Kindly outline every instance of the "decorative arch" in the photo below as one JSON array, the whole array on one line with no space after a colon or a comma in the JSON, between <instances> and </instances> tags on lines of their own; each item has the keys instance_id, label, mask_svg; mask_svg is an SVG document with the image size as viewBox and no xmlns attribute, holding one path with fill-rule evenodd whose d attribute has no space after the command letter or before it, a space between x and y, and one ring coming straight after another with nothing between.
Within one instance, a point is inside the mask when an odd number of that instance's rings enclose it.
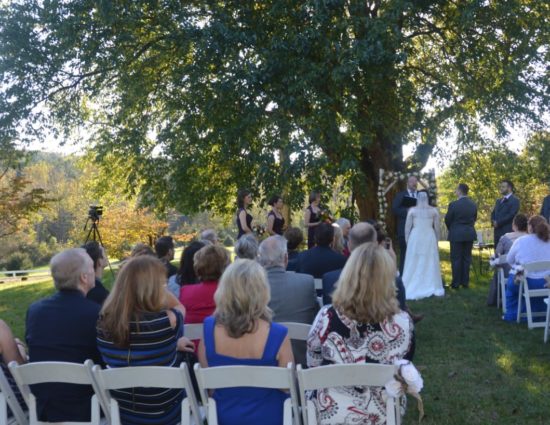
<instances>
[{"instance_id":1,"label":"decorative arch","mask_svg":"<svg viewBox=\"0 0 550 425\"><path fill-rule=\"evenodd\" d=\"M380 168L379 173L378 195L379 215L379 220L385 227L386 221L386 215L388 207L387 194L392 188L394 186L401 181L405 180L410 176L416 176L418 179L422 189L427 190L430 200L431 206L437 206L438 195L434 168L426 172L409 172L411 173L388 171Z\"/></svg>"}]
</instances>

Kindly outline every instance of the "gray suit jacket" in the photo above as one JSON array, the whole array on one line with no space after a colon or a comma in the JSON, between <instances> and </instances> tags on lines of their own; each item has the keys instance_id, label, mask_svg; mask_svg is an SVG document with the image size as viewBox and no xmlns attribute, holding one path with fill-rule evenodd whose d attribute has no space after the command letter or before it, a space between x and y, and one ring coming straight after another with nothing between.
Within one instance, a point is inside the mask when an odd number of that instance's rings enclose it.
<instances>
[{"instance_id":1,"label":"gray suit jacket","mask_svg":"<svg viewBox=\"0 0 550 425\"><path fill-rule=\"evenodd\" d=\"M463 197L455 201L454 201L449 204L448 211L445 217L445 223L449 231L448 240L452 242L466 242L473 241L477 239L476 231L474 226L477 219L477 205L468 197Z\"/></svg>"},{"instance_id":2,"label":"gray suit jacket","mask_svg":"<svg viewBox=\"0 0 550 425\"><path fill-rule=\"evenodd\" d=\"M271 298L269 306L273 312L273 322L294 322L312 324L319 309L314 282L314 278L310 275L292 272L288 272L282 267L275 267L266 269L271 292ZM306 348L305 343L298 343L292 342L296 365L299 363L305 364L305 360Z\"/></svg>"}]
</instances>

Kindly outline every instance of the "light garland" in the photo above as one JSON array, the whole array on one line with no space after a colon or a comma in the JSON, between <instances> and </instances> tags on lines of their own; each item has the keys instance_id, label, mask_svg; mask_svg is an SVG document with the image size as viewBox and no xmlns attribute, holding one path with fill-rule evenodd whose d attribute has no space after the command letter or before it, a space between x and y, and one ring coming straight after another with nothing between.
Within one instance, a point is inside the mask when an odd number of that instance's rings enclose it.
<instances>
[{"instance_id":1,"label":"light garland","mask_svg":"<svg viewBox=\"0 0 550 425\"><path fill-rule=\"evenodd\" d=\"M382 223L385 227L386 221L386 215L388 207L388 203L386 195L391 188L397 183L406 179L410 176L414 176L421 180L427 181L427 190L430 200L431 206L437 206L438 195L435 174L435 170L432 169L425 173L414 172L410 173L389 171L380 168L379 172L378 193L378 221Z\"/></svg>"}]
</instances>

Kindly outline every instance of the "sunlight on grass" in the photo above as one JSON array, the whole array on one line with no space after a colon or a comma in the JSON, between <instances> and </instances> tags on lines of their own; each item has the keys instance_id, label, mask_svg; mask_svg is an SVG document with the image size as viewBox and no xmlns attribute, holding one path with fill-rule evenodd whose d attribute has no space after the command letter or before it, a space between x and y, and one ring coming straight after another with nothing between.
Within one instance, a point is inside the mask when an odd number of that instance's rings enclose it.
<instances>
[{"instance_id":1,"label":"sunlight on grass","mask_svg":"<svg viewBox=\"0 0 550 425\"><path fill-rule=\"evenodd\" d=\"M505 353L498 356L496 363L505 373L509 374L513 374L514 372L515 355L511 352L510 351L506 351Z\"/></svg>"}]
</instances>

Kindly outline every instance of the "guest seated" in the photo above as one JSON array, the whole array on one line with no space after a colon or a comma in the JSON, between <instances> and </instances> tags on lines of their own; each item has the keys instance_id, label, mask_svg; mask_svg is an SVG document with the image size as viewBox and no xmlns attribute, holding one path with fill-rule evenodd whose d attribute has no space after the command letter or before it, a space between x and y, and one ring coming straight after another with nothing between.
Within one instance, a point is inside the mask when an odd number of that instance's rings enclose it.
<instances>
[{"instance_id":1,"label":"guest seated","mask_svg":"<svg viewBox=\"0 0 550 425\"><path fill-rule=\"evenodd\" d=\"M252 234L245 234L238 239L235 245L235 253L237 258L242 259L250 259L254 260L257 258L258 248L258 241L256 237Z\"/></svg>"},{"instance_id":2,"label":"guest seated","mask_svg":"<svg viewBox=\"0 0 550 425\"><path fill-rule=\"evenodd\" d=\"M288 259L287 271L296 271L298 264L299 253L299 248L302 243L304 239L303 234L301 229L296 227L290 227L285 231L284 236L287 241Z\"/></svg>"},{"instance_id":3,"label":"guest seated","mask_svg":"<svg viewBox=\"0 0 550 425\"><path fill-rule=\"evenodd\" d=\"M530 218L528 222L528 227L529 235L518 238L513 244L507 256L507 262L512 266L522 266L529 263L545 261L550 261L550 228L544 217L536 215ZM506 312L503 318L507 321L516 321L517 317L519 286L514 281L516 276L511 271L507 282L506 297ZM550 275L550 270L526 273L527 283L530 289L542 289L546 283L545 276ZM541 312L546 311L546 306L543 301L543 298L538 297L531 299L531 308L532 312Z\"/></svg>"},{"instance_id":4,"label":"guest seated","mask_svg":"<svg viewBox=\"0 0 550 425\"><path fill-rule=\"evenodd\" d=\"M158 258L162 261L165 266L166 270L167 278L169 278L177 273L177 268L170 263L174 258L175 248L172 236L161 236L155 243L155 251Z\"/></svg>"},{"instance_id":5,"label":"guest seated","mask_svg":"<svg viewBox=\"0 0 550 425\"><path fill-rule=\"evenodd\" d=\"M162 261L150 256L140 256L128 261L119 272L114 286L101 311L97 329L97 344L107 366L113 368L129 366L160 366L179 367L183 359L182 352L193 351L194 346L188 338L183 337L183 318L182 309L167 308L167 292L165 291L166 269ZM119 404L122 424L176 424L180 422L182 389L133 388L110 391Z\"/></svg>"},{"instance_id":6,"label":"guest seated","mask_svg":"<svg viewBox=\"0 0 550 425\"><path fill-rule=\"evenodd\" d=\"M180 262L180 266L177 274L172 276L168 280L168 289L178 298L179 298L182 285L183 286L198 283L198 280L194 270L194 255L206 245L200 241L195 241L188 245L182 252Z\"/></svg>"},{"instance_id":7,"label":"guest seated","mask_svg":"<svg viewBox=\"0 0 550 425\"><path fill-rule=\"evenodd\" d=\"M11 361L15 361L19 364L23 364L27 362L27 356L24 345L19 339L14 337L10 328L4 321L0 320L0 366L22 409L26 411L26 405L12 376L7 366ZM8 417L11 417L11 412L8 407Z\"/></svg>"},{"instance_id":8,"label":"guest seated","mask_svg":"<svg viewBox=\"0 0 550 425\"><path fill-rule=\"evenodd\" d=\"M204 242L207 241L214 245L218 245L218 237L216 231L213 229L206 229L201 232L200 237L200 241Z\"/></svg>"},{"instance_id":9,"label":"guest seated","mask_svg":"<svg viewBox=\"0 0 550 425\"><path fill-rule=\"evenodd\" d=\"M496 248L495 249L495 257L490 264L497 268L503 268L505 277L508 278L511 267L507 262L502 264L498 262L501 255L507 255L516 239L517 239L528 234L528 218L523 214L517 214L514 218L512 225L513 231L506 234L500 238ZM487 305L492 306L496 306L497 302L497 271L495 271L489 288L489 292L487 301Z\"/></svg>"},{"instance_id":10,"label":"guest seated","mask_svg":"<svg viewBox=\"0 0 550 425\"><path fill-rule=\"evenodd\" d=\"M265 272L257 262L249 260L237 260L225 270L215 295L216 309L213 316L207 318L204 323L204 339L199 346L199 359L202 367L228 366L233 365L266 366L275 366L286 367L288 362L294 362L286 327L271 322L271 312L268 307L270 294ZM244 388L217 389L212 395L216 401L219 424L230 425L250 424L277 425L283 424L283 404L288 395L278 389Z\"/></svg>"},{"instance_id":11,"label":"guest seated","mask_svg":"<svg viewBox=\"0 0 550 425\"><path fill-rule=\"evenodd\" d=\"M214 294L218 287L218 281L229 264L230 260L228 251L222 246L209 245L204 247L197 252L194 257L194 270L200 281L199 284L182 286L180 294L180 301L186 309L185 323L203 323L204 319L212 314L215 309Z\"/></svg>"},{"instance_id":12,"label":"guest seated","mask_svg":"<svg viewBox=\"0 0 550 425\"><path fill-rule=\"evenodd\" d=\"M102 305L109 294L109 292L103 285L101 280L104 270L108 266L107 256L103 247L96 241L89 241L81 248L84 248L90 257L92 259L95 273L95 286L87 293L86 297L100 305Z\"/></svg>"},{"instance_id":13,"label":"guest seated","mask_svg":"<svg viewBox=\"0 0 550 425\"><path fill-rule=\"evenodd\" d=\"M413 324L409 315L399 309L393 282L396 274L396 264L385 248L372 241L354 249L343 271L337 288L333 296L333 304L322 308L316 317L308 338L308 367L320 367L324 365L352 363L374 363L391 364L398 359L412 359L415 350ZM313 392L312 397L317 409L318 424L365 423L365 418L377 418L371 423L386 424L385 411L385 393L381 387L346 387L324 389Z\"/></svg>"},{"instance_id":14,"label":"guest seated","mask_svg":"<svg viewBox=\"0 0 550 425\"><path fill-rule=\"evenodd\" d=\"M133 248L130 255L131 258L142 255L147 255L156 256L156 255L153 249L149 245L142 243L137 243Z\"/></svg>"},{"instance_id":15,"label":"guest seated","mask_svg":"<svg viewBox=\"0 0 550 425\"><path fill-rule=\"evenodd\" d=\"M52 296L33 303L28 310L26 320L26 339L29 350L29 362L55 361L81 363L89 359L99 364L103 364L96 342L96 324L101 306L95 302L87 299L86 294L95 286L95 274L92 260L83 248L77 248L64 251L54 256L50 262L51 273L57 292ZM52 383L33 385L32 391L37 400L38 420L47 422L90 422L93 388L80 385Z\"/></svg>"},{"instance_id":16,"label":"guest seated","mask_svg":"<svg viewBox=\"0 0 550 425\"><path fill-rule=\"evenodd\" d=\"M259 261L266 271L271 294L269 306L273 313L273 322L293 322L311 324L319 310L313 277L309 275L285 271L288 260L286 239L279 235L269 237L260 244L259 251ZM306 348L304 341L292 341L293 353L297 363L306 364L305 359Z\"/></svg>"},{"instance_id":17,"label":"guest seated","mask_svg":"<svg viewBox=\"0 0 550 425\"><path fill-rule=\"evenodd\" d=\"M347 258L348 256L349 258L350 252L348 245L349 236L349 232L351 229L351 221L346 218L340 217L336 222L337 225L342 229L342 233L344 241L344 248L343 253Z\"/></svg>"},{"instance_id":18,"label":"guest seated","mask_svg":"<svg viewBox=\"0 0 550 425\"><path fill-rule=\"evenodd\" d=\"M346 257L332 250L331 247L334 237L334 228L331 224L325 223L320 223L315 230L316 246L308 250L301 253L299 257L299 263L297 269L298 272L312 275L315 278L322 278L325 273L335 270L343 268L346 262Z\"/></svg>"},{"instance_id":19,"label":"guest seated","mask_svg":"<svg viewBox=\"0 0 550 425\"><path fill-rule=\"evenodd\" d=\"M331 247L334 251L340 254L344 255L344 239L342 229L337 225L333 224L334 234L333 243L332 241Z\"/></svg>"}]
</instances>

